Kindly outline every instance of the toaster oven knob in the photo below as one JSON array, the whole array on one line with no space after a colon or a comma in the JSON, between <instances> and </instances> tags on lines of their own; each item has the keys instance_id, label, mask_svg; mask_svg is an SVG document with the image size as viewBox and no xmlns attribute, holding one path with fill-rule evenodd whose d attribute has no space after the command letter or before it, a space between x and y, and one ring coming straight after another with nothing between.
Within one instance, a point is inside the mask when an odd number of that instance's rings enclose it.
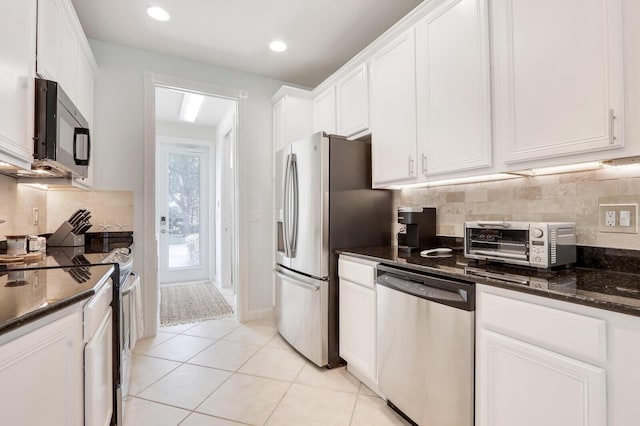
<instances>
[{"instance_id":1,"label":"toaster oven knob","mask_svg":"<svg viewBox=\"0 0 640 426\"><path fill-rule=\"evenodd\" d=\"M541 238L544 234L543 230L539 228L534 228L532 231L534 239L535 238Z\"/></svg>"}]
</instances>

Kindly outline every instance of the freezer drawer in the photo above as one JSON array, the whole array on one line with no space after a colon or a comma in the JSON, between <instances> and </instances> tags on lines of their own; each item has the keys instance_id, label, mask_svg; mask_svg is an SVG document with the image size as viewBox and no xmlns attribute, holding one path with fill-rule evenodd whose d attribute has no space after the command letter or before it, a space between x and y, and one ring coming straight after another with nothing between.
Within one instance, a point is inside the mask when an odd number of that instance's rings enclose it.
<instances>
[{"instance_id":1,"label":"freezer drawer","mask_svg":"<svg viewBox=\"0 0 640 426\"><path fill-rule=\"evenodd\" d=\"M274 270L276 286L276 324L279 334L298 351L318 366L325 366L328 362L328 296L329 282L308 277L277 266Z\"/></svg>"}]
</instances>

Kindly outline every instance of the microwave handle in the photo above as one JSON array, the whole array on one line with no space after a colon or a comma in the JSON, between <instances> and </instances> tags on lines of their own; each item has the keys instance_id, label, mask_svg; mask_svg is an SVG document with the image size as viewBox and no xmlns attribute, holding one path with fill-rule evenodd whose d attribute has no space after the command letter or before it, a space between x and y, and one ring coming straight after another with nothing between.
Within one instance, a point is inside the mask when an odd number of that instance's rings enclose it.
<instances>
[{"instance_id":1,"label":"microwave handle","mask_svg":"<svg viewBox=\"0 0 640 426\"><path fill-rule=\"evenodd\" d=\"M75 164L81 166L88 166L90 157L91 146L91 142L90 131L88 128L75 128L74 131L73 152L73 156ZM77 136L81 134L87 135L87 159L79 159L77 156L77 140L78 140Z\"/></svg>"}]
</instances>

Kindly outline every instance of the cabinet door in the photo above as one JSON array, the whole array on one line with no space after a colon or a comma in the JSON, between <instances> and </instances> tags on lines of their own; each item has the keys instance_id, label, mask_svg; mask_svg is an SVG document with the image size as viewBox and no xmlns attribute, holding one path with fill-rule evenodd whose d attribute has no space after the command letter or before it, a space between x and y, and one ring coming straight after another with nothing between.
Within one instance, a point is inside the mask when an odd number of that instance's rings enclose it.
<instances>
[{"instance_id":1,"label":"cabinet door","mask_svg":"<svg viewBox=\"0 0 640 426\"><path fill-rule=\"evenodd\" d=\"M606 377L605 370L541 348L481 328L478 338L478 350L476 356L476 402L477 406L476 421L479 426L530 426L551 425L574 426L606 426Z\"/></svg>"},{"instance_id":2,"label":"cabinet door","mask_svg":"<svg viewBox=\"0 0 640 426\"><path fill-rule=\"evenodd\" d=\"M14 340L0 346L0 381L4 388L0 402L0 411L2 415L2 424L19 426L38 425L83 425L83 401L82 312L76 312Z\"/></svg>"},{"instance_id":3,"label":"cabinet door","mask_svg":"<svg viewBox=\"0 0 640 426\"><path fill-rule=\"evenodd\" d=\"M76 38L71 23L63 14L59 19L58 28L58 39L59 43L58 56L58 82L75 105L78 101L77 76L77 65L78 47Z\"/></svg>"},{"instance_id":4,"label":"cabinet door","mask_svg":"<svg viewBox=\"0 0 640 426\"><path fill-rule=\"evenodd\" d=\"M491 119L488 28L486 0L448 0L416 26L417 42L418 138L422 147L419 163L420 172L423 176L491 166Z\"/></svg>"},{"instance_id":5,"label":"cabinet door","mask_svg":"<svg viewBox=\"0 0 640 426\"><path fill-rule=\"evenodd\" d=\"M338 134L348 137L364 131L369 128L369 90L367 68L367 64L362 64L338 82L336 87L337 93L337 126Z\"/></svg>"},{"instance_id":6,"label":"cabinet door","mask_svg":"<svg viewBox=\"0 0 640 426\"><path fill-rule=\"evenodd\" d=\"M314 98L313 105L313 132L323 131L329 134L336 134L336 105L335 86L331 86Z\"/></svg>"},{"instance_id":7,"label":"cabinet door","mask_svg":"<svg viewBox=\"0 0 640 426\"><path fill-rule=\"evenodd\" d=\"M51 80L58 81L58 55L59 39L58 34L59 20L62 15L60 4L55 0L38 0L38 6L37 29L38 34L37 39L37 72L40 77Z\"/></svg>"},{"instance_id":8,"label":"cabinet door","mask_svg":"<svg viewBox=\"0 0 640 426\"><path fill-rule=\"evenodd\" d=\"M339 340L340 356L364 374L375 383L377 383L376 338L376 308L375 291L341 278L339 293Z\"/></svg>"},{"instance_id":9,"label":"cabinet door","mask_svg":"<svg viewBox=\"0 0 640 426\"><path fill-rule=\"evenodd\" d=\"M492 27L494 62L494 84L497 146L506 147L505 158L506 163L614 148L623 147L623 88L621 0L494 0L492 4Z\"/></svg>"},{"instance_id":10,"label":"cabinet door","mask_svg":"<svg viewBox=\"0 0 640 426\"><path fill-rule=\"evenodd\" d=\"M416 124L415 42L414 30L411 29L385 47L371 59L371 116L373 179L374 184L416 177L417 147Z\"/></svg>"},{"instance_id":11,"label":"cabinet door","mask_svg":"<svg viewBox=\"0 0 640 426\"><path fill-rule=\"evenodd\" d=\"M101 426L108 425L113 413L112 382L112 322L111 309L109 309L98 329L86 346L85 357L85 426Z\"/></svg>"},{"instance_id":12,"label":"cabinet door","mask_svg":"<svg viewBox=\"0 0 640 426\"><path fill-rule=\"evenodd\" d=\"M0 80L2 84L0 88L0 160L5 161L20 167L29 169L33 158L33 139L34 90L36 31L36 0L13 1L9 0L0 0L0 50L2 56L0 70Z\"/></svg>"}]
</instances>

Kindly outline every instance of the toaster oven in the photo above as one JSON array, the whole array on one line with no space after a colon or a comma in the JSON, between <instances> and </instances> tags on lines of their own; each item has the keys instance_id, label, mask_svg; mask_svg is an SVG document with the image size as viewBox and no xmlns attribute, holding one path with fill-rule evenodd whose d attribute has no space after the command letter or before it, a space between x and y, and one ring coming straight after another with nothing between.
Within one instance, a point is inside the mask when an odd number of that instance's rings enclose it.
<instances>
[{"instance_id":1,"label":"toaster oven","mask_svg":"<svg viewBox=\"0 0 640 426\"><path fill-rule=\"evenodd\" d=\"M524 222L502 221L476 221L465 222L464 237L464 253L466 258L513 264L541 268L549 268L571 264L576 262L576 231L575 223L569 222Z\"/></svg>"}]
</instances>

